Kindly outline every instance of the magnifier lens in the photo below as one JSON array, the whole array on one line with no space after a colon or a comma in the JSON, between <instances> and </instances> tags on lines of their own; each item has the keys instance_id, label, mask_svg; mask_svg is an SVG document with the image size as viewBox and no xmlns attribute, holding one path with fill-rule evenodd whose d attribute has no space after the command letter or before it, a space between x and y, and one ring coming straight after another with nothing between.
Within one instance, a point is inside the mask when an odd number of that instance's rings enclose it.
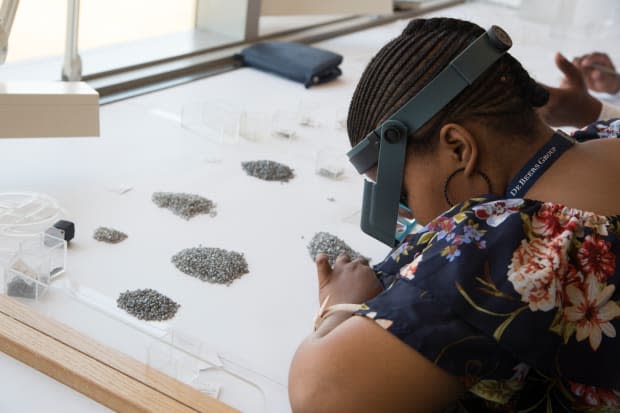
<instances>
[{"instance_id":1,"label":"magnifier lens","mask_svg":"<svg viewBox=\"0 0 620 413\"><path fill-rule=\"evenodd\" d=\"M396 225L395 239L400 242L415 229L417 225L414 217L411 210L405 204L401 202L399 205L399 211L397 220Z\"/></svg>"}]
</instances>

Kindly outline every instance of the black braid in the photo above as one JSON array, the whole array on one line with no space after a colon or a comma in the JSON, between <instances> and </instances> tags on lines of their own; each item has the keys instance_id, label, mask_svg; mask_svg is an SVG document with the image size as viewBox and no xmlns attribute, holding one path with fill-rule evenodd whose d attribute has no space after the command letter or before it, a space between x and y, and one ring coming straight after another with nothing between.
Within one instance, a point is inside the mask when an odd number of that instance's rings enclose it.
<instances>
[{"instance_id":1,"label":"black braid","mask_svg":"<svg viewBox=\"0 0 620 413\"><path fill-rule=\"evenodd\" d=\"M347 124L351 144L355 145L419 91L433 78L458 54L484 32L482 28L470 22L448 18L433 18L412 20L403 33L382 48L365 69L351 101ZM476 119L509 134L528 138L538 119L533 108L544 105L548 99L548 92L534 81L520 63L509 54L505 54L473 83L413 135L411 142L420 149L432 149L435 142L433 138L444 123Z\"/></svg>"},{"instance_id":2,"label":"black braid","mask_svg":"<svg viewBox=\"0 0 620 413\"><path fill-rule=\"evenodd\" d=\"M549 92L541 86L533 79L529 75L529 74L516 59L509 55L507 59L509 63L511 72L515 74L517 87L520 91L521 96L534 107L540 107L545 105L549 97Z\"/></svg>"}]
</instances>

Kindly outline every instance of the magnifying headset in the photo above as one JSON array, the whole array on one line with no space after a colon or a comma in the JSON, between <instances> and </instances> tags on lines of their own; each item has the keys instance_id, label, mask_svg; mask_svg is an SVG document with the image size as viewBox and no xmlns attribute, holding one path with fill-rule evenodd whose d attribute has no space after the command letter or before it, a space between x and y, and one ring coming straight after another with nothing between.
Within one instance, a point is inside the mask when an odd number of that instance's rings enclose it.
<instances>
[{"instance_id":1,"label":"magnifying headset","mask_svg":"<svg viewBox=\"0 0 620 413\"><path fill-rule=\"evenodd\" d=\"M361 218L361 230L367 234L392 247L398 244L411 230L415 225L415 221L399 218L399 207L409 209L400 202L407 143L407 138L418 130L501 57L513 44L506 31L497 26L492 27L479 37L457 56L433 79L406 103L347 153L349 160L361 175L377 165L376 182L365 180Z\"/></svg>"}]
</instances>

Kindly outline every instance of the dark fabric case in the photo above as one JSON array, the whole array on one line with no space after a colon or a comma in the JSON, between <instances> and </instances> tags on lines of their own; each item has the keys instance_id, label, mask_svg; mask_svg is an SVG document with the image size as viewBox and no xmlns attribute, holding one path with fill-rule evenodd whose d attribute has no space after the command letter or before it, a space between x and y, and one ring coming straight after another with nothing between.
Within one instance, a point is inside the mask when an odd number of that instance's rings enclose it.
<instances>
[{"instance_id":1,"label":"dark fabric case","mask_svg":"<svg viewBox=\"0 0 620 413\"><path fill-rule=\"evenodd\" d=\"M341 55L325 50L312 47L300 43L290 42L265 42L255 44L242 50L240 57L245 65L276 74L304 84L306 88L318 84L327 82L336 78L342 73L339 66L343 59Z\"/></svg>"}]
</instances>

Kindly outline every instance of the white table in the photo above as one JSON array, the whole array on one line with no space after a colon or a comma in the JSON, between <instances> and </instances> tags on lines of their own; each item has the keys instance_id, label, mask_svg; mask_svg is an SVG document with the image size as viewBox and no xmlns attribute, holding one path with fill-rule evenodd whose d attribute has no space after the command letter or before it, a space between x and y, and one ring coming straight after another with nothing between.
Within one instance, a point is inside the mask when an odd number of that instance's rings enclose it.
<instances>
[{"instance_id":1,"label":"white table","mask_svg":"<svg viewBox=\"0 0 620 413\"><path fill-rule=\"evenodd\" d=\"M346 116L347 103L366 63L381 46L401 32L407 22L396 23L331 40L318 45L344 55L343 75L337 82L305 91L303 86L246 68L101 108L101 138L91 139L0 140L0 191L40 191L57 198L68 211L78 230L68 254L68 278L108 298L110 312L114 313L113 301L124 289L155 288L183 305L174 320L154 325L154 329L172 329L190 334L284 386L291 357L298 344L310 330L310 322L317 307L317 290L314 269L305 247L315 231L328 231L345 239L352 247L378 261L388 249L360 232L357 221L361 198L362 180L348 164L344 178L334 181L315 175L316 152L327 148L343 154L349 146L345 131L336 127ZM557 85L560 76L553 66L553 53L558 49L571 56L599 48L620 57L619 46L608 37L573 38L552 36L549 26L522 19L514 10L482 3L470 3L444 11L439 14L475 21L484 27L497 23L512 35L515 45L511 51L540 80ZM227 100L235 107L266 113L304 111L322 126L315 128L296 127L300 138L290 141L274 139L259 143L242 140L235 144L217 144L180 126L182 108L190 102ZM107 411L103 407L4 355L0 355L2 377L12 377L0 386L0 412L40 411L44 407L48 412ZM170 257L179 250L201 244L244 252L251 272L228 287L208 284L178 272L170 262ZM190 192L203 195L217 202L217 217L199 216L187 222L152 204L150 197L154 191ZM239 167L242 160L272 159L293 166L297 176L289 183L266 182L246 176ZM129 239L118 245L102 245L90 237L97 226L111 226L129 234ZM58 312L60 321L75 325L86 322L70 312ZM124 341L121 332L105 331L111 341ZM134 189L122 195L110 190L125 185ZM288 411L285 401L269 411Z\"/></svg>"}]
</instances>

